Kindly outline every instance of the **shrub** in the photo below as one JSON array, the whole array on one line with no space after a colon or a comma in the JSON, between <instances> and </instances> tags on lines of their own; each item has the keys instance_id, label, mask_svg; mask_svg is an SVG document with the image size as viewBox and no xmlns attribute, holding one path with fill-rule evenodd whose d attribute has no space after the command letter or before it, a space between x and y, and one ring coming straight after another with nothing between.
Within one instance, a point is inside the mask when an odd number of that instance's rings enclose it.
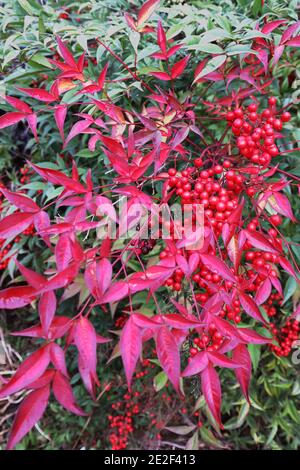
<instances>
[{"instance_id":1,"label":"shrub","mask_svg":"<svg viewBox=\"0 0 300 470\"><path fill-rule=\"evenodd\" d=\"M199 42L196 34L189 36L187 45L174 26L167 33L163 25L164 13L155 25L150 19L160 2L149 0L134 14L125 14L133 54L130 62L97 36L88 47L101 47L105 60L88 60L84 53L76 56L60 36L56 35L57 51L40 59L51 66L51 75L43 76L43 87L16 87L19 96L5 96L9 110L0 117L1 129L26 121L38 146L40 127L54 121L63 143L60 161L35 164L28 158L26 172L37 176L17 192L2 186L5 215L0 223L0 235L5 247L26 231L34 232L43 253L41 261L21 259L22 251L14 248L9 254L11 274L17 268L26 284L6 287L0 293L0 308L13 310L33 305L39 314L39 323L12 334L37 339L38 348L25 359L10 380L5 381L0 391L0 399L22 391L28 391L17 412L7 447L12 449L41 418L47 406L51 389L56 400L69 411L80 416L88 415L78 404L72 389L65 359L76 356L78 369L84 386L95 401L100 384L97 372L97 346L112 341L105 332L97 332L94 325L98 316L104 320L109 312L122 311L124 316L111 360L121 355L129 390L138 361L146 350L150 360L161 367L158 389L169 381L181 399L199 384L215 429L223 429L221 417L221 382L216 368L232 369L246 401L250 403L249 386L256 345L268 344L277 356L288 356L299 333L298 308L279 325L269 321L283 302L296 292L299 270L289 227L297 222L288 198L297 192L299 178L288 171L281 160L298 149L288 142L285 133L291 130L291 99L284 105L269 91L281 58L287 61L299 45L298 22L264 17L255 27L247 22L244 27L217 16L218 28L208 28ZM98 159L92 168L77 165L76 157ZM114 448L123 448L127 442L116 435L110 440ZM113 426L131 431L131 423L112 419ZM184 220L171 214L175 204L184 211ZM150 42L148 51L137 49L146 39ZM187 445L197 447L197 430ZM205 51L205 57L199 61L193 51ZM282 281L286 280L291 289L283 294ZM116 212L116 207L125 197L127 202ZM107 232L108 221L116 232ZM215 43L224 38L223 47Z\"/></svg>"}]
</instances>

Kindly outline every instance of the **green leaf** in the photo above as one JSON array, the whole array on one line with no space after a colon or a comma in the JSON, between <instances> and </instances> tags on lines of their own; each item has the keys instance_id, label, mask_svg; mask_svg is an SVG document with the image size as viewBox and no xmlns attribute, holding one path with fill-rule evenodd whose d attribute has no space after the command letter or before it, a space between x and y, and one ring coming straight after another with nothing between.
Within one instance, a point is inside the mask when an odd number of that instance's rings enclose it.
<instances>
[{"instance_id":1,"label":"green leaf","mask_svg":"<svg viewBox=\"0 0 300 470\"><path fill-rule=\"evenodd\" d=\"M139 33L135 31L131 31L129 37L130 42L136 54L137 54L138 50L138 46L140 41L140 33Z\"/></svg>"},{"instance_id":2,"label":"green leaf","mask_svg":"<svg viewBox=\"0 0 300 470\"><path fill-rule=\"evenodd\" d=\"M156 392L158 392L163 388L164 388L168 380L168 378L164 371L160 371L154 378L153 385Z\"/></svg>"},{"instance_id":3,"label":"green leaf","mask_svg":"<svg viewBox=\"0 0 300 470\"><path fill-rule=\"evenodd\" d=\"M253 370L256 371L260 360L261 354L261 346L256 344L250 344L249 343L248 348L250 354L253 367Z\"/></svg>"},{"instance_id":4,"label":"green leaf","mask_svg":"<svg viewBox=\"0 0 300 470\"><path fill-rule=\"evenodd\" d=\"M197 450L199 449L199 445L198 430L193 434L193 435L187 442L185 449L188 450Z\"/></svg>"},{"instance_id":5,"label":"green leaf","mask_svg":"<svg viewBox=\"0 0 300 470\"><path fill-rule=\"evenodd\" d=\"M38 64L46 67L51 69L53 68L50 63L47 59L43 54L38 53L36 54L30 58L30 61L34 62Z\"/></svg>"},{"instance_id":6,"label":"green leaf","mask_svg":"<svg viewBox=\"0 0 300 470\"><path fill-rule=\"evenodd\" d=\"M287 302L288 299L295 293L297 286L297 282L293 277L289 277L285 286L284 291L284 297L282 305Z\"/></svg>"}]
</instances>

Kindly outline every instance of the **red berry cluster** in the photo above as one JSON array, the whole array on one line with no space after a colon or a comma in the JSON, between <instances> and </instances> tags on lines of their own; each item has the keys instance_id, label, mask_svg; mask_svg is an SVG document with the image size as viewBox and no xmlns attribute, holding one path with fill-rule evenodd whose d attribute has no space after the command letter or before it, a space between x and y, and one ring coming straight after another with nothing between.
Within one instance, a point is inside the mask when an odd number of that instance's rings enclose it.
<instances>
[{"instance_id":1,"label":"red berry cluster","mask_svg":"<svg viewBox=\"0 0 300 470\"><path fill-rule=\"evenodd\" d=\"M169 169L168 174L168 184L170 189L175 189L176 195L180 197L181 204L202 204L204 208L204 222L207 226L212 227L216 235L220 234L223 226L232 212L236 207L238 203L238 196L242 190L244 182L244 176L238 173L238 171L230 169L231 163L227 160L223 161L223 165L216 165L206 170L199 171L199 162L197 159L192 166L180 172L173 168Z\"/></svg>"},{"instance_id":2,"label":"red berry cluster","mask_svg":"<svg viewBox=\"0 0 300 470\"><path fill-rule=\"evenodd\" d=\"M240 154L256 164L266 166L270 163L271 159L279 154L279 151L275 141L277 132L281 131L284 123L289 121L291 117L290 112L283 112L280 116L276 109L276 97L270 97L268 101L268 107L263 110L261 114L258 113L258 105L252 102L246 109L238 108L226 114L226 118L232 129L233 134L237 137L237 146Z\"/></svg>"},{"instance_id":3,"label":"red berry cluster","mask_svg":"<svg viewBox=\"0 0 300 470\"><path fill-rule=\"evenodd\" d=\"M263 307L269 317L274 317L277 313L277 308L275 307L280 306L281 302L282 304L281 295L278 293L272 293L269 298L265 304L263 304Z\"/></svg>"},{"instance_id":4,"label":"red berry cluster","mask_svg":"<svg viewBox=\"0 0 300 470\"><path fill-rule=\"evenodd\" d=\"M279 345L271 345L271 350L278 356L288 356L293 346L294 341L299 338L299 321L292 319L287 321L285 325L281 328L276 328L275 323L270 323L271 330L278 344Z\"/></svg>"},{"instance_id":5,"label":"red berry cluster","mask_svg":"<svg viewBox=\"0 0 300 470\"><path fill-rule=\"evenodd\" d=\"M133 432L134 428L133 423L133 416L138 414L140 411L140 406L137 402L140 395L139 391L132 394L128 393L124 394L124 400L116 402L112 404L112 410L117 411L118 414L116 416L110 415L108 416L110 432L109 439L112 449L113 450L121 450L126 449L128 442L129 435Z\"/></svg>"},{"instance_id":6,"label":"red berry cluster","mask_svg":"<svg viewBox=\"0 0 300 470\"><path fill-rule=\"evenodd\" d=\"M208 328L199 334L197 331L196 335L191 339L192 343L189 352L190 356L192 357L202 350L211 351L215 351L219 349L223 343L225 338L220 331L219 331L214 323L211 323Z\"/></svg>"}]
</instances>

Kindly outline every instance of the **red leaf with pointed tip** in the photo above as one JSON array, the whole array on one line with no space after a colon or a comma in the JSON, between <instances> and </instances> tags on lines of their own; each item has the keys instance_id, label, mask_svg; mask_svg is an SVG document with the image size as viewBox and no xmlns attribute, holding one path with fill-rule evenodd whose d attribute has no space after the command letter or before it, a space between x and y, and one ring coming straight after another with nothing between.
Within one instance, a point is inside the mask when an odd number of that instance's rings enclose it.
<instances>
[{"instance_id":1,"label":"red leaf with pointed tip","mask_svg":"<svg viewBox=\"0 0 300 470\"><path fill-rule=\"evenodd\" d=\"M233 349L233 354L232 356L233 360L242 364L242 367L235 370L235 374L240 386L243 393L248 402L250 402L249 396L248 392L251 378L251 369L252 367L251 358L247 348L244 344L240 344Z\"/></svg>"},{"instance_id":2,"label":"red leaf with pointed tip","mask_svg":"<svg viewBox=\"0 0 300 470\"><path fill-rule=\"evenodd\" d=\"M55 294L51 291L50 291L41 295L38 308L39 309L39 313L41 324L43 328L45 335L46 337L51 324L56 311L56 307L57 303Z\"/></svg>"},{"instance_id":3,"label":"red leaf with pointed tip","mask_svg":"<svg viewBox=\"0 0 300 470\"><path fill-rule=\"evenodd\" d=\"M91 123L91 121L87 120L83 120L76 122L72 127L68 135L65 140L63 147L64 149L70 141L77 136L87 130Z\"/></svg>"},{"instance_id":4,"label":"red leaf with pointed tip","mask_svg":"<svg viewBox=\"0 0 300 470\"><path fill-rule=\"evenodd\" d=\"M270 282L269 278L266 278L265 281L260 284L255 295L255 302L259 305L263 304L269 297L271 293L272 287L271 280Z\"/></svg>"},{"instance_id":5,"label":"red leaf with pointed tip","mask_svg":"<svg viewBox=\"0 0 300 470\"><path fill-rule=\"evenodd\" d=\"M208 357L206 352L204 351L200 351L202 352L198 352L195 356L189 358L189 360L188 364L186 368L182 373L182 377L186 377L197 374L203 371L208 365Z\"/></svg>"},{"instance_id":6,"label":"red leaf with pointed tip","mask_svg":"<svg viewBox=\"0 0 300 470\"><path fill-rule=\"evenodd\" d=\"M23 389L42 375L48 366L50 359L50 352L49 350L50 346L46 345L39 349L33 353L23 361L12 378L1 388L0 393L0 398L2 398L15 393Z\"/></svg>"},{"instance_id":7,"label":"red leaf with pointed tip","mask_svg":"<svg viewBox=\"0 0 300 470\"><path fill-rule=\"evenodd\" d=\"M108 289L111 284L112 276L112 266L109 260L105 258L104 258L98 262L96 268L96 273L97 285L100 296L103 296L104 294Z\"/></svg>"},{"instance_id":8,"label":"red leaf with pointed tip","mask_svg":"<svg viewBox=\"0 0 300 470\"><path fill-rule=\"evenodd\" d=\"M286 42L285 41L285 46L289 46L300 47L300 36L297 36L292 39L291 39Z\"/></svg>"},{"instance_id":9,"label":"red leaf with pointed tip","mask_svg":"<svg viewBox=\"0 0 300 470\"><path fill-rule=\"evenodd\" d=\"M66 366L65 355L64 351L59 345L55 343L51 343L50 357L51 361L54 366L56 370L63 374L64 376L68 377L67 367Z\"/></svg>"},{"instance_id":10,"label":"red leaf with pointed tip","mask_svg":"<svg viewBox=\"0 0 300 470\"><path fill-rule=\"evenodd\" d=\"M48 181L54 184L59 186L63 186L68 189L80 194L86 193L87 191L82 184L67 176L63 173L61 171L55 170L48 168L43 168L36 165L30 162L27 163L33 168L35 172Z\"/></svg>"},{"instance_id":11,"label":"red leaf with pointed tip","mask_svg":"<svg viewBox=\"0 0 300 470\"><path fill-rule=\"evenodd\" d=\"M4 289L0 291L0 309L11 309L20 308L29 304L33 300L36 295L36 291L33 287L29 286L19 286L15 287L11 287Z\"/></svg>"},{"instance_id":12,"label":"red leaf with pointed tip","mask_svg":"<svg viewBox=\"0 0 300 470\"><path fill-rule=\"evenodd\" d=\"M266 321L263 317L256 303L250 296L245 294L241 292L239 292L239 299L242 307L245 312L249 315L256 320L265 324L267 322Z\"/></svg>"},{"instance_id":13,"label":"red leaf with pointed tip","mask_svg":"<svg viewBox=\"0 0 300 470\"><path fill-rule=\"evenodd\" d=\"M131 315L131 318L133 318L134 323L141 328L151 328L151 329L160 327L162 323L162 317L158 315L157 315L153 317L148 317L143 314L135 313Z\"/></svg>"},{"instance_id":14,"label":"red leaf with pointed tip","mask_svg":"<svg viewBox=\"0 0 300 470\"><path fill-rule=\"evenodd\" d=\"M77 263L72 263L69 267L62 271L57 274L47 281L44 285L38 292L38 293L42 293L58 289L64 287L74 280L75 277L77 276L79 267Z\"/></svg>"},{"instance_id":15,"label":"red leaf with pointed tip","mask_svg":"<svg viewBox=\"0 0 300 470\"><path fill-rule=\"evenodd\" d=\"M188 55L176 63L174 65L171 70L171 78L174 79L178 78L183 72L185 69L189 60L190 56L191 55Z\"/></svg>"},{"instance_id":16,"label":"red leaf with pointed tip","mask_svg":"<svg viewBox=\"0 0 300 470\"><path fill-rule=\"evenodd\" d=\"M297 22L289 26L284 32L282 36L280 41L280 45L283 44L290 39L295 32L296 32L300 25L300 21L297 21Z\"/></svg>"},{"instance_id":17,"label":"red leaf with pointed tip","mask_svg":"<svg viewBox=\"0 0 300 470\"><path fill-rule=\"evenodd\" d=\"M0 190L3 193L7 200L8 200L14 205L21 210L26 212L38 212L40 209L38 205L30 198L20 193L12 192L6 189L1 187Z\"/></svg>"},{"instance_id":18,"label":"red leaf with pointed tip","mask_svg":"<svg viewBox=\"0 0 300 470\"><path fill-rule=\"evenodd\" d=\"M0 116L0 129L2 129L15 124L23 119L27 116L25 113L15 112L10 112Z\"/></svg>"},{"instance_id":19,"label":"red leaf with pointed tip","mask_svg":"<svg viewBox=\"0 0 300 470\"><path fill-rule=\"evenodd\" d=\"M135 323L133 317L130 316L128 320L123 328L120 339L120 350L123 363L128 386L129 390L130 388L132 379L136 366L138 360L140 356L142 348L142 341L141 330Z\"/></svg>"},{"instance_id":20,"label":"red leaf with pointed tip","mask_svg":"<svg viewBox=\"0 0 300 470\"><path fill-rule=\"evenodd\" d=\"M82 316L75 324L74 333L74 341L79 353L82 368L88 371L90 377L96 377L96 369L97 359L96 354L97 342L95 329L91 323L87 318ZM81 376L89 393L93 396L93 391L90 385L85 376Z\"/></svg>"},{"instance_id":21,"label":"red leaf with pointed tip","mask_svg":"<svg viewBox=\"0 0 300 470\"><path fill-rule=\"evenodd\" d=\"M177 392L180 393L180 358L179 349L176 341L174 336L167 327L162 326L158 331L156 335L156 346L157 356L160 364Z\"/></svg>"},{"instance_id":22,"label":"red leaf with pointed tip","mask_svg":"<svg viewBox=\"0 0 300 470\"><path fill-rule=\"evenodd\" d=\"M34 113L27 115L26 118L28 124L34 136L36 141L39 142L38 136L37 133L37 115Z\"/></svg>"},{"instance_id":23,"label":"red leaf with pointed tip","mask_svg":"<svg viewBox=\"0 0 300 470\"><path fill-rule=\"evenodd\" d=\"M18 235L29 227L33 221L34 216L33 213L24 212L22 213L16 213L9 215L0 221L0 238L7 238L14 237Z\"/></svg>"},{"instance_id":24,"label":"red leaf with pointed tip","mask_svg":"<svg viewBox=\"0 0 300 470\"><path fill-rule=\"evenodd\" d=\"M73 413L80 416L87 416L88 414L83 411L76 402L75 396L74 396L72 388L67 378L60 372L56 372L54 378L52 387L54 395L56 399L64 408Z\"/></svg>"},{"instance_id":25,"label":"red leaf with pointed tip","mask_svg":"<svg viewBox=\"0 0 300 470\"><path fill-rule=\"evenodd\" d=\"M204 397L208 407L214 418L221 428L223 427L221 421L221 388L220 381L219 377L212 364L208 362L208 366L200 373L201 379L201 386Z\"/></svg>"},{"instance_id":26,"label":"red leaf with pointed tip","mask_svg":"<svg viewBox=\"0 0 300 470\"><path fill-rule=\"evenodd\" d=\"M122 281L120 281L113 284L99 300L102 303L110 303L118 301L122 299L128 295L129 291L129 286L126 282Z\"/></svg>"},{"instance_id":27,"label":"red leaf with pointed tip","mask_svg":"<svg viewBox=\"0 0 300 470\"><path fill-rule=\"evenodd\" d=\"M265 236L258 232L247 230L243 230L243 232L248 240L253 246L255 248L270 252L278 255L278 251L274 249L272 244L267 240Z\"/></svg>"},{"instance_id":28,"label":"red leaf with pointed tip","mask_svg":"<svg viewBox=\"0 0 300 470\"><path fill-rule=\"evenodd\" d=\"M167 44L166 35L164 29L163 29L161 21L159 21L157 31L157 42L161 50L164 55L166 54L167 48L166 50Z\"/></svg>"},{"instance_id":29,"label":"red leaf with pointed tip","mask_svg":"<svg viewBox=\"0 0 300 470\"><path fill-rule=\"evenodd\" d=\"M61 234L57 243L55 247L55 258L57 266L58 271L61 271L67 268L69 263L72 258L71 241L69 234L70 233L64 233L66 234ZM44 231L43 233L48 233ZM63 224L58 224L61 225Z\"/></svg>"},{"instance_id":30,"label":"red leaf with pointed tip","mask_svg":"<svg viewBox=\"0 0 300 470\"><path fill-rule=\"evenodd\" d=\"M276 65L278 62L284 51L285 45L274 46L273 59L273 65Z\"/></svg>"},{"instance_id":31,"label":"red leaf with pointed tip","mask_svg":"<svg viewBox=\"0 0 300 470\"><path fill-rule=\"evenodd\" d=\"M47 385L30 393L22 402L16 414L12 427L7 446L7 450L13 449L16 445L33 427L42 417L47 406L50 393L50 387L51 386Z\"/></svg>"},{"instance_id":32,"label":"red leaf with pointed tip","mask_svg":"<svg viewBox=\"0 0 300 470\"><path fill-rule=\"evenodd\" d=\"M67 109L67 105L59 105L55 107L54 115L56 123L57 126L62 139L63 142L64 140L64 125L67 113L68 107Z\"/></svg>"},{"instance_id":33,"label":"red leaf with pointed tip","mask_svg":"<svg viewBox=\"0 0 300 470\"><path fill-rule=\"evenodd\" d=\"M280 258L279 256L279 262L282 268L288 272L294 279L298 280L298 278L293 267L289 261L285 258L281 256Z\"/></svg>"},{"instance_id":34,"label":"red leaf with pointed tip","mask_svg":"<svg viewBox=\"0 0 300 470\"><path fill-rule=\"evenodd\" d=\"M133 31L137 31L136 24L136 23L132 17L133 16L131 16L127 13L125 13L124 16L126 21L128 25Z\"/></svg>"},{"instance_id":35,"label":"red leaf with pointed tip","mask_svg":"<svg viewBox=\"0 0 300 470\"><path fill-rule=\"evenodd\" d=\"M149 0L143 4L138 13L137 26L141 26L143 23L147 21L154 11L156 7L159 4L160 0Z\"/></svg>"},{"instance_id":36,"label":"red leaf with pointed tip","mask_svg":"<svg viewBox=\"0 0 300 470\"><path fill-rule=\"evenodd\" d=\"M55 101L57 98L44 89L34 88L21 88L17 87L18 90L26 94L31 97L43 102L49 103Z\"/></svg>"},{"instance_id":37,"label":"red leaf with pointed tip","mask_svg":"<svg viewBox=\"0 0 300 470\"><path fill-rule=\"evenodd\" d=\"M170 313L172 314L163 315L163 319L165 320L166 324L174 328L179 329L187 329L199 327L204 325L200 321L194 320L189 319L185 318L178 314L174 314Z\"/></svg>"},{"instance_id":38,"label":"red leaf with pointed tip","mask_svg":"<svg viewBox=\"0 0 300 470\"><path fill-rule=\"evenodd\" d=\"M204 255L200 255L201 260L206 267L211 271L215 273L216 273L222 277L227 280L235 283L237 281L236 280L233 274L226 264L220 259L215 256L211 255Z\"/></svg>"},{"instance_id":39,"label":"red leaf with pointed tip","mask_svg":"<svg viewBox=\"0 0 300 470\"><path fill-rule=\"evenodd\" d=\"M32 113L32 109L25 103L19 99L14 97L6 96L5 99L9 104L21 113L30 114Z\"/></svg>"},{"instance_id":40,"label":"red leaf with pointed tip","mask_svg":"<svg viewBox=\"0 0 300 470\"><path fill-rule=\"evenodd\" d=\"M149 72L149 74L161 80L166 81L170 81L171 79L171 78L166 72L152 71L154 72Z\"/></svg>"},{"instance_id":41,"label":"red leaf with pointed tip","mask_svg":"<svg viewBox=\"0 0 300 470\"><path fill-rule=\"evenodd\" d=\"M223 354L217 353L219 352L213 351L215 352L209 352L207 353L208 357L213 364L224 368L230 368L235 369L241 367L241 365L239 362L229 358Z\"/></svg>"},{"instance_id":42,"label":"red leaf with pointed tip","mask_svg":"<svg viewBox=\"0 0 300 470\"><path fill-rule=\"evenodd\" d=\"M242 341L246 343L257 344L263 344L272 343L273 341L274 340L263 336L248 328L238 328L237 332Z\"/></svg>"},{"instance_id":43,"label":"red leaf with pointed tip","mask_svg":"<svg viewBox=\"0 0 300 470\"><path fill-rule=\"evenodd\" d=\"M276 203L274 204L272 199L267 200L273 208L278 212L283 215L289 218L293 221L295 221L296 220L292 211L292 209L290 203L288 199L285 195L278 192L274 192L273 194L274 200L275 198Z\"/></svg>"},{"instance_id":44,"label":"red leaf with pointed tip","mask_svg":"<svg viewBox=\"0 0 300 470\"><path fill-rule=\"evenodd\" d=\"M107 72L109 64L110 63L106 63L106 64L100 74L97 81L99 88L99 90L97 91L101 91L104 85Z\"/></svg>"},{"instance_id":45,"label":"red leaf with pointed tip","mask_svg":"<svg viewBox=\"0 0 300 470\"><path fill-rule=\"evenodd\" d=\"M262 33L267 34L271 32L279 26L287 22L288 21L284 19L282 20L278 20L272 21L270 22L265 24L261 29Z\"/></svg>"},{"instance_id":46,"label":"red leaf with pointed tip","mask_svg":"<svg viewBox=\"0 0 300 470\"><path fill-rule=\"evenodd\" d=\"M56 40L58 44L59 47L59 51L61 56L69 66L75 69L77 69L77 65L75 60L72 54L64 43L59 36L56 36Z\"/></svg>"}]
</instances>

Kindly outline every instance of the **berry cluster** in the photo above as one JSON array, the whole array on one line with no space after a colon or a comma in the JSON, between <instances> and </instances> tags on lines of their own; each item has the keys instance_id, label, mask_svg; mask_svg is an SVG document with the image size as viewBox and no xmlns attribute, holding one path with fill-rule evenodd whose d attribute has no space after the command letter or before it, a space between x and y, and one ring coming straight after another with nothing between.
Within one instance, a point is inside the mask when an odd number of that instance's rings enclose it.
<instances>
[{"instance_id":1,"label":"berry cluster","mask_svg":"<svg viewBox=\"0 0 300 470\"><path fill-rule=\"evenodd\" d=\"M277 328L274 323L270 323L271 331L273 333L278 345L271 345L271 350L278 356L288 356L293 346L294 341L299 338L299 321L292 319L287 321L285 325L281 328Z\"/></svg>"},{"instance_id":2,"label":"berry cluster","mask_svg":"<svg viewBox=\"0 0 300 470\"><path fill-rule=\"evenodd\" d=\"M189 349L190 358L192 357L202 350L211 351L215 351L219 349L223 343L225 338L220 331L219 331L214 323L211 323L207 329L200 334L198 332L191 340L192 343Z\"/></svg>"},{"instance_id":3,"label":"berry cluster","mask_svg":"<svg viewBox=\"0 0 300 470\"><path fill-rule=\"evenodd\" d=\"M255 103L250 103L246 109L238 108L226 114L226 118L232 129L233 134L237 137L237 146L240 154L255 164L266 166L270 163L271 159L279 155L279 151L275 141L278 132L282 130L284 123L289 121L291 117L290 112L283 112L280 116L276 110L276 97L270 97L268 101L268 107L263 110L261 114L258 113L258 105Z\"/></svg>"}]
</instances>

